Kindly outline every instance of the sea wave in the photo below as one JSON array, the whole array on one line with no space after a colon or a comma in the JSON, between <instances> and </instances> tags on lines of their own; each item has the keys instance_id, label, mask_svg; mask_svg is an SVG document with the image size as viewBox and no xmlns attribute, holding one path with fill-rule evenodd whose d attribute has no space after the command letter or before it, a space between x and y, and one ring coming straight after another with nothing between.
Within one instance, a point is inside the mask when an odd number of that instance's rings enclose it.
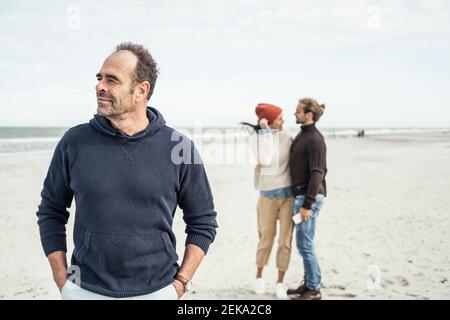
<instances>
[{"instance_id":1,"label":"sea wave","mask_svg":"<svg viewBox=\"0 0 450 320\"><path fill-rule=\"evenodd\" d=\"M15 137L10 134L6 137L0 137L0 154L9 153L7 154L17 153L43 151L52 151L62 136L42 136L42 132L33 128L35 134L32 136L23 136ZM246 129L236 128L208 128L204 129L198 128L180 128L177 130L186 135L196 143L210 144L221 143L219 144L240 143L245 143L250 134ZM446 134L450 133L450 128L370 128L366 129L350 128L319 128L323 135L328 138L333 138L356 137L364 130L364 136L374 136L404 134L427 134L438 133ZM293 136L299 131L299 127L288 128ZM41 130L48 132L48 127Z\"/></svg>"}]
</instances>

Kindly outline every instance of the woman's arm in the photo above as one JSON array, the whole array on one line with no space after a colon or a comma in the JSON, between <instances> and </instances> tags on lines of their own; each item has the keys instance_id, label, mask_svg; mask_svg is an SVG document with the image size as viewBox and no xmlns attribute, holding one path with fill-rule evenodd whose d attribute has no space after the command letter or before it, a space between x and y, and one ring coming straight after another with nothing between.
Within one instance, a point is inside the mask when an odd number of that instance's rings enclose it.
<instances>
[{"instance_id":1,"label":"woman's arm","mask_svg":"<svg viewBox=\"0 0 450 320\"><path fill-rule=\"evenodd\" d=\"M269 166L272 162L273 158L273 135L272 131L269 126L267 120L263 118L258 122L261 128L257 133L257 158L258 164L265 166Z\"/></svg>"}]
</instances>

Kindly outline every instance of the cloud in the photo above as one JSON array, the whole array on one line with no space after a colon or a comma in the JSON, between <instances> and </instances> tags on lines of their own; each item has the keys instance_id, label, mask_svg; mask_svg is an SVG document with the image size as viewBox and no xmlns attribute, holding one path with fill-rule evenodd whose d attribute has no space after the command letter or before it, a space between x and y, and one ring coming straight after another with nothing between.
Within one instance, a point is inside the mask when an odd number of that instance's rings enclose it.
<instances>
[{"instance_id":1,"label":"cloud","mask_svg":"<svg viewBox=\"0 0 450 320\"><path fill-rule=\"evenodd\" d=\"M378 90L391 93L390 102L408 101L414 106L414 99L404 96L411 91L424 96L433 91L420 82L414 83L403 92L392 90L396 83L409 76L426 80L429 86L444 88L450 67L448 59L450 31L450 2L442 0L348 0L334 1L292 0L266 1L262 0L134 1L121 2L95 1L42 1L38 2L18 1L0 3L0 40L4 49L0 53L0 65L7 76L0 78L0 99L4 101L20 95L23 100L33 101L37 109L42 108L47 114L61 108L51 96L66 97L76 92L86 93L75 100L83 106L69 105L73 119L79 119L91 110L90 97L95 74L104 59L119 41L131 41L142 43L150 49L160 65L161 73L154 99L156 104L173 106L168 116L178 117L182 106L188 103L193 115L212 119L218 115L210 106L225 110L228 119L239 118L242 108L259 99L277 100L287 104L299 94L308 93L320 95L331 104L362 110L359 101L347 103L348 88L357 88L361 101L365 95L370 100L363 108L376 107L370 101L374 86L378 86ZM10 104L0 106L0 116L20 121L20 115L6 109L21 109L21 101L13 98ZM437 93L442 105L450 101L445 93ZM49 118L43 114L39 121Z\"/></svg>"}]
</instances>

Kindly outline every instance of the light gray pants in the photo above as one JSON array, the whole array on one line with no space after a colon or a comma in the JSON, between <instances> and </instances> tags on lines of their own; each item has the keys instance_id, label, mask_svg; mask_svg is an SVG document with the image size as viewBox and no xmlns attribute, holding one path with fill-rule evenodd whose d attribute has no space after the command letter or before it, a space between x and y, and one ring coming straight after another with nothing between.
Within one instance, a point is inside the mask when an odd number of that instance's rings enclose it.
<instances>
[{"instance_id":1,"label":"light gray pants","mask_svg":"<svg viewBox=\"0 0 450 320\"><path fill-rule=\"evenodd\" d=\"M171 284L157 291L153 292L149 294L124 298L115 298L102 295L86 290L78 286L71 281L67 281L61 291L61 298L64 300L178 300L178 295L174 286Z\"/></svg>"}]
</instances>

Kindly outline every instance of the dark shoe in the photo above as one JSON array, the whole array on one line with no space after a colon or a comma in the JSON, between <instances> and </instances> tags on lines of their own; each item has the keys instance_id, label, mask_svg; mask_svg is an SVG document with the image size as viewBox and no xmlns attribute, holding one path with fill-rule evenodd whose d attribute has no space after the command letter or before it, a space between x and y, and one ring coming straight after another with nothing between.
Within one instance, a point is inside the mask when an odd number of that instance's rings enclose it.
<instances>
[{"instance_id":1,"label":"dark shoe","mask_svg":"<svg viewBox=\"0 0 450 320\"><path fill-rule=\"evenodd\" d=\"M288 295L301 295L307 291L307 289L304 283L304 281L302 281L299 286L298 288L292 289L288 289L287 292Z\"/></svg>"},{"instance_id":2,"label":"dark shoe","mask_svg":"<svg viewBox=\"0 0 450 320\"><path fill-rule=\"evenodd\" d=\"M313 289L315 290L306 289L306 290L303 294L299 295L296 295L296 296L291 299L293 300L321 300L321 294L320 289Z\"/></svg>"}]
</instances>

